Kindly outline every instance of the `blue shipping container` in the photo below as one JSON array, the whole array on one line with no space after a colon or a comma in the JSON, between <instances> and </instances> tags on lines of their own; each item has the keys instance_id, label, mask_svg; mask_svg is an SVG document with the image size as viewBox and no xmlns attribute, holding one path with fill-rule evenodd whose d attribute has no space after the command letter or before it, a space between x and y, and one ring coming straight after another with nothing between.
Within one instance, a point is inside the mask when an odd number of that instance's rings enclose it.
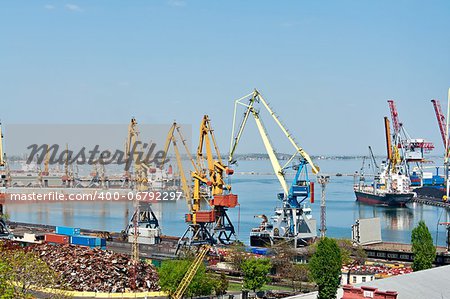
<instances>
[{"instance_id":1,"label":"blue shipping container","mask_svg":"<svg viewBox=\"0 0 450 299\"><path fill-rule=\"evenodd\" d=\"M80 245L84 246L95 247L96 243L96 238L94 237L84 236L78 235L80 236L71 236L70 243L76 245Z\"/></svg>"},{"instance_id":2,"label":"blue shipping container","mask_svg":"<svg viewBox=\"0 0 450 299\"><path fill-rule=\"evenodd\" d=\"M423 179L422 181L423 185L432 185L433 181L432 183L432 179Z\"/></svg>"},{"instance_id":3,"label":"blue shipping container","mask_svg":"<svg viewBox=\"0 0 450 299\"><path fill-rule=\"evenodd\" d=\"M106 245L106 239L100 238L95 238L95 245L98 247L105 247Z\"/></svg>"},{"instance_id":4,"label":"blue shipping container","mask_svg":"<svg viewBox=\"0 0 450 299\"><path fill-rule=\"evenodd\" d=\"M77 245L92 247L90 248L99 247L102 249L106 249L106 239L96 237L79 235L77 236L71 236L70 244Z\"/></svg>"},{"instance_id":5,"label":"blue shipping container","mask_svg":"<svg viewBox=\"0 0 450 299\"><path fill-rule=\"evenodd\" d=\"M251 252L254 254L263 255L267 255L268 253L268 249L266 248L251 248Z\"/></svg>"},{"instance_id":6,"label":"blue shipping container","mask_svg":"<svg viewBox=\"0 0 450 299\"><path fill-rule=\"evenodd\" d=\"M80 228L65 227L61 226L57 226L56 228L56 232L57 234L73 236L74 235L80 235Z\"/></svg>"}]
</instances>

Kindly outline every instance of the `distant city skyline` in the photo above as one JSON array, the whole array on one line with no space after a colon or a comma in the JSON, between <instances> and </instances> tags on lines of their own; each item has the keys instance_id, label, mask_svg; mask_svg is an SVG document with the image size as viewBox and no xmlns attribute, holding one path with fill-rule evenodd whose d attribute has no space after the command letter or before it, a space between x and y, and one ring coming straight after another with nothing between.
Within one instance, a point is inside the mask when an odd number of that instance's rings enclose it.
<instances>
[{"instance_id":1,"label":"distant city skyline","mask_svg":"<svg viewBox=\"0 0 450 299\"><path fill-rule=\"evenodd\" d=\"M450 85L450 39L449 1L255 1L230 1L222 2L178 0L144 1L31 1L3 1L0 13L0 35L2 39L2 54L0 58L0 117L6 132L9 124L127 124L132 116L143 124L169 124L173 121L192 125L192 145L197 145L198 129L203 113L210 116L222 154L229 151L234 100L257 88L270 103L304 149L311 155L365 155L370 144L378 156L385 153L383 117L390 116L387 99L396 100L400 118L411 137L424 138L435 143L434 157L443 154L443 145L430 99L440 99L444 113L447 109L447 92ZM251 119L237 153L262 153L266 152ZM272 124L269 115L263 115L276 151L286 153L292 152L289 144Z\"/></svg>"}]
</instances>

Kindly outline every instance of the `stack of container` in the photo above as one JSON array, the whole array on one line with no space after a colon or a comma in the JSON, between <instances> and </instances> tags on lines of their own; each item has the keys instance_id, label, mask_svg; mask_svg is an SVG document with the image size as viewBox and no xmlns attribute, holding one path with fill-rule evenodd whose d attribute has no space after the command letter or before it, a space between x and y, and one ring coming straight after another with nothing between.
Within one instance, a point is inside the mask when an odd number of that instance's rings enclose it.
<instances>
[{"instance_id":1,"label":"stack of container","mask_svg":"<svg viewBox=\"0 0 450 299\"><path fill-rule=\"evenodd\" d=\"M99 247L97 248L106 249L106 239L90 236L80 235L80 228L65 227L61 226L57 226L55 230L57 232L54 234L49 234L51 233L45 235L45 241L49 243L60 244L70 244L82 246L86 246L92 248Z\"/></svg>"}]
</instances>

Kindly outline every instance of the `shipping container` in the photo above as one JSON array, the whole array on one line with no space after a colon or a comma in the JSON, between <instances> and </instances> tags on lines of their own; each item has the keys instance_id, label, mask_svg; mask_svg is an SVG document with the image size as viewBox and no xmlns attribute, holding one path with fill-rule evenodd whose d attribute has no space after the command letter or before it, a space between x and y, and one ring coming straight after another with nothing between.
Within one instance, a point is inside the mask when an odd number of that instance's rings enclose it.
<instances>
[{"instance_id":1,"label":"shipping container","mask_svg":"<svg viewBox=\"0 0 450 299\"><path fill-rule=\"evenodd\" d=\"M44 240L48 243L63 244L69 244L70 240L70 237L66 235L53 234L49 233L50 234L45 234Z\"/></svg>"},{"instance_id":2,"label":"shipping container","mask_svg":"<svg viewBox=\"0 0 450 299\"><path fill-rule=\"evenodd\" d=\"M251 248L250 252L254 254L263 255L267 255L268 253L268 248Z\"/></svg>"},{"instance_id":3,"label":"shipping container","mask_svg":"<svg viewBox=\"0 0 450 299\"><path fill-rule=\"evenodd\" d=\"M93 237L85 236L77 235L79 236L71 236L70 239L70 243L76 245L80 245L84 246L95 247L96 244L95 239L97 238Z\"/></svg>"},{"instance_id":4,"label":"shipping container","mask_svg":"<svg viewBox=\"0 0 450 299\"><path fill-rule=\"evenodd\" d=\"M77 235L79 236L71 236L70 239L70 243L74 245L78 245L92 247L90 248L98 247L102 249L106 249L106 239L88 236Z\"/></svg>"},{"instance_id":5,"label":"shipping container","mask_svg":"<svg viewBox=\"0 0 450 299\"><path fill-rule=\"evenodd\" d=\"M73 236L80 235L80 228L65 227L61 226L57 226L55 230L57 234L67 235L69 236Z\"/></svg>"},{"instance_id":6,"label":"shipping container","mask_svg":"<svg viewBox=\"0 0 450 299\"><path fill-rule=\"evenodd\" d=\"M433 183L431 178L427 179L429 178L424 178L422 181L423 185L432 185Z\"/></svg>"},{"instance_id":7,"label":"shipping container","mask_svg":"<svg viewBox=\"0 0 450 299\"><path fill-rule=\"evenodd\" d=\"M98 247L106 247L106 239L96 237L95 240L95 246Z\"/></svg>"}]
</instances>

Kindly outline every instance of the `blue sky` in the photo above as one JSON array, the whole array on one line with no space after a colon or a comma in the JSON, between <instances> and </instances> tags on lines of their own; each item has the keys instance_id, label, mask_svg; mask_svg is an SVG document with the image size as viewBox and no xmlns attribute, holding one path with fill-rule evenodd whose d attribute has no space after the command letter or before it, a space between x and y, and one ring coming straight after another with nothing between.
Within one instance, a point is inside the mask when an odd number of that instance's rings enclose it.
<instances>
[{"instance_id":1,"label":"blue sky","mask_svg":"<svg viewBox=\"0 0 450 299\"><path fill-rule=\"evenodd\" d=\"M386 100L392 98L396 100L401 120L412 137L424 137L436 143L437 154L442 153L442 145L431 103L432 98L440 99L445 109L447 90L450 85L450 30L450 1L192 1L186 0L138 1L3 1L0 10L0 116L6 128L9 123L126 123L134 115L141 123L171 123L175 118L178 122L192 124L195 129L205 113L210 115L223 153L228 151L234 100L258 88L272 105L303 147L311 154L366 154L368 145L372 145L376 153L384 154L383 116L390 114ZM238 151L243 152L264 152L255 127L251 124ZM271 137L278 151L289 151L289 147L274 130Z\"/></svg>"}]
</instances>

